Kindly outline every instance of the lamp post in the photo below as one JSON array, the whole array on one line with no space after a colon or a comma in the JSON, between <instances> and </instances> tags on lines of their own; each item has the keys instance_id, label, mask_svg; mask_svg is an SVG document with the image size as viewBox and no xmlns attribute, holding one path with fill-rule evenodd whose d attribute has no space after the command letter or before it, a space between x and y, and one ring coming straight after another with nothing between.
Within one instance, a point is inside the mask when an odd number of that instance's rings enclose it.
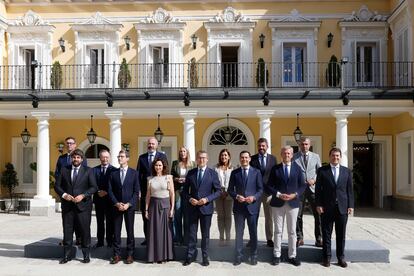
<instances>
[{"instance_id":1,"label":"lamp post","mask_svg":"<svg viewBox=\"0 0 414 276\"><path fill-rule=\"evenodd\" d=\"M299 143L301 138L303 134L304 133L300 130L299 123L299 113L297 113L297 126L293 133L294 137L296 142Z\"/></svg>"},{"instance_id":2,"label":"lamp post","mask_svg":"<svg viewBox=\"0 0 414 276\"><path fill-rule=\"evenodd\" d=\"M366 134L368 142L371 143L372 143L373 139L374 139L374 135L375 133L371 126L371 113L369 113L369 126L365 134Z\"/></svg>"},{"instance_id":3,"label":"lamp post","mask_svg":"<svg viewBox=\"0 0 414 276\"><path fill-rule=\"evenodd\" d=\"M130 50L130 42L131 40L129 36L128 35L124 37L125 44L126 46L126 50Z\"/></svg>"},{"instance_id":4,"label":"lamp post","mask_svg":"<svg viewBox=\"0 0 414 276\"><path fill-rule=\"evenodd\" d=\"M330 32L327 37L328 41L327 39L328 44L328 48L330 48L333 41L333 39L334 35Z\"/></svg>"},{"instance_id":5,"label":"lamp post","mask_svg":"<svg viewBox=\"0 0 414 276\"><path fill-rule=\"evenodd\" d=\"M25 127L23 131L22 131L20 135L23 142L25 146L27 145L31 137L31 135L29 131L27 129L27 116L25 116Z\"/></svg>"},{"instance_id":6,"label":"lamp post","mask_svg":"<svg viewBox=\"0 0 414 276\"><path fill-rule=\"evenodd\" d=\"M265 34L264 36L262 32L259 37L260 43L260 47L263 48L264 48L264 46Z\"/></svg>"},{"instance_id":7,"label":"lamp post","mask_svg":"<svg viewBox=\"0 0 414 276\"><path fill-rule=\"evenodd\" d=\"M158 114L158 126L154 133L154 137L156 138L159 144L160 144L164 135L161 129L160 128L160 114Z\"/></svg>"},{"instance_id":8,"label":"lamp post","mask_svg":"<svg viewBox=\"0 0 414 276\"><path fill-rule=\"evenodd\" d=\"M58 41L60 47L63 53L64 51L65 53L65 41L62 36Z\"/></svg>"}]
</instances>

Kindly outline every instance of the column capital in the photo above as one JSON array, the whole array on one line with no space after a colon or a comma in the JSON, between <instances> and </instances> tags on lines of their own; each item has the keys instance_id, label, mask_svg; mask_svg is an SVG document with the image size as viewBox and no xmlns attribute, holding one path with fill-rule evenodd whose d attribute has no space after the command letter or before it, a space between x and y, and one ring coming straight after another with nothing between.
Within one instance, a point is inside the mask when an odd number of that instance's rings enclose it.
<instances>
[{"instance_id":1,"label":"column capital","mask_svg":"<svg viewBox=\"0 0 414 276\"><path fill-rule=\"evenodd\" d=\"M123 112L121 111L114 111L110 110L112 111L104 111L104 115L110 119L113 120L117 120L123 117Z\"/></svg>"},{"instance_id":2,"label":"column capital","mask_svg":"<svg viewBox=\"0 0 414 276\"><path fill-rule=\"evenodd\" d=\"M179 110L179 113L182 118L187 119L193 119L198 115L198 111L196 110Z\"/></svg>"},{"instance_id":3,"label":"column capital","mask_svg":"<svg viewBox=\"0 0 414 276\"><path fill-rule=\"evenodd\" d=\"M273 110L256 110L256 112L257 116L261 119L268 119L274 115L275 113L275 111Z\"/></svg>"},{"instance_id":4,"label":"column capital","mask_svg":"<svg viewBox=\"0 0 414 276\"><path fill-rule=\"evenodd\" d=\"M31 116L37 118L39 120L49 119L51 116L50 112L36 111L35 112L31 112Z\"/></svg>"},{"instance_id":5,"label":"column capital","mask_svg":"<svg viewBox=\"0 0 414 276\"><path fill-rule=\"evenodd\" d=\"M333 110L331 113L332 115L338 119L345 119L354 112L352 111L354 110L348 109L344 110Z\"/></svg>"}]
</instances>

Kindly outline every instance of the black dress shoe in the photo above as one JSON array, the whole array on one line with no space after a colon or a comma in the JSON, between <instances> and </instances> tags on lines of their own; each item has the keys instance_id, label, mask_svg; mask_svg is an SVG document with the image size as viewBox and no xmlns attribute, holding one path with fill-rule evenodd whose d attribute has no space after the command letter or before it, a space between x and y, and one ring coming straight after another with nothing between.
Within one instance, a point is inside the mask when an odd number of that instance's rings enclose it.
<instances>
[{"instance_id":1,"label":"black dress shoe","mask_svg":"<svg viewBox=\"0 0 414 276\"><path fill-rule=\"evenodd\" d=\"M209 266L210 263L209 262L208 258L203 258L202 262L202 266Z\"/></svg>"},{"instance_id":2,"label":"black dress shoe","mask_svg":"<svg viewBox=\"0 0 414 276\"><path fill-rule=\"evenodd\" d=\"M99 242L97 243L92 247L96 248L99 248L104 246L104 244Z\"/></svg>"},{"instance_id":3,"label":"black dress shoe","mask_svg":"<svg viewBox=\"0 0 414 276\"><path fill-rule=\"evenodd\" d=\"M237 266L241 264L241 259L240 258L236 258L236 259L233 263L234 266Z\"/></svg>"},{"instance_id":4,"label":"black dress shoe","mask_svg":"<svg viewBox=\"0 0 414 276\"><path fill-rule=\"evenodd\" d=\"M88 257L84 257L84 259L80 262L87 264L85 263L90 263L90 258Z\"/></svg>"},{"instance_id":5,"label":"black dress shoe","mask_svg":"<svg viewBox=\"0 0 414 276\"><path fill-rule=\"evenodd\" d=\"M76 238L75 243L75 245L81 245L81 239L80 238Z\"/></svg>"},{"instance_id":6,"label":"black dress shoe","mask_svg":"<svg viewBox=\"0 0 414 276\"><path fill-rule=\"evenodd\" d=\"M192 260L188 259L186 259L183 264L183 266L187 266L191 264L192 262Z\"/></svg>"},{"instance_id":7,"label":"black dress shoe","mask_svg":"<svg viewBox=\"0 0 414 276\"><path fill-rule=\"evenodd\" d=\"M296 245L296 247L299 247L304 245L304 243L303 239L298 239Z\"/></svg>"},{"instance_id":8,"label":"black dress shoe","mask_svg":"<svg viewBox=\"0 0 414 276\"><path fill-rule=\"evenodd\" d=\"M322 262L322 265L325 267L330 267L330 259L328 258L324 258Z\"/></svg>"},{"instance_id":9,"label":"black dress shoe","mask_svg":"<svg viewBox=\"0 0 414 276\"><path fill-rule=\"evenodd\" d=\"M347 267L347 263L342 259L339 259L338 261L338 265L343 268L346 268Z\"/></svg>"},{"instance_id":10,"label":"black dress shoe","mask_svg":"<svg viewBox=\"0 0 414 276\"><path fill-rule=\"evenodd\" d=\"M322 248L323 246L323 244L321 240L317 240L315 243L315 246L318 247Z\"/></svg>"},{"instance_id":11,"label":"black dress shoe","mask_svg":"<svg viewBox=\"0 0 414 276\"><path fill-rule=\"evenodd\" d=\"M146 244L147 246L147 241L145 239L142 243L141 241L141 245L145 246Z\"/></svg>"},{"instance_id":12,"label":"black dress shoe","mask_svg":"<svg viewBox=\"0 0 414 276\"><path fill-rule=\"evenodd\" d=\"M301 264L301 263L298 259L297 257L293 258L289 258L288 261L288 262L295 266L300 266Z\"/></svg>"},{"instance_id":13,"label":"black dress shoe","mask_svg":"<svg viewBox=\"0 0 414 276\"><path fill-rule=\"evenodd\" d=\"M253 258L251 258L250 264L254 266L255 265L257 265L257 258L255 257Z\"/></svg>"},{"instance_id":14,"label":"black dress shoe","mask_svg":"<svg viewBox=\"0 0 414 276\"><path fill-rule=\"evenodd\" d=\"M267 246L270 247L274 247L274 242L271 240L267 240Z\"/></svg>"},{"instance_id":15,"label":"black dress shoe","mask_svg":"<svg viewBox=\"0 0 414 276\"><path fill-rule=\"evenodd\" d=\"M70 261L71 261L71 259L67 257L65 257L59 261L59 264L64 264Z\"/></svg>"},{"instance_id":16,"label":"black dress shoe","mask_svg":"<svg viewBox=\"0 0 414 276\"><path fill-rule=\"evenodd\" d=\"M272 265L275 266L280 264L280 257L273 257L272 261Z\"/></svg>"},{"instance_id":17,"label":"black dress shoe","mask_svg":"<svg viewBox=\"0 0 414 276\"><path fill-rule=\"evenodd\" d=\"M250 239L246 245L246 247L251 247L251 242Z\"/></svg>"}]
</instances>

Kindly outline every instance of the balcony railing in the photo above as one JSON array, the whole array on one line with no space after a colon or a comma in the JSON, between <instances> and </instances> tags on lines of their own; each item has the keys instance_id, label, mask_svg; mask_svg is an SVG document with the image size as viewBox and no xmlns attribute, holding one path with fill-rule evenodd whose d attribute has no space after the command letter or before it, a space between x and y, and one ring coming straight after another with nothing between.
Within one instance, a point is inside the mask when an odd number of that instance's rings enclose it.
<instances>
[{"instance_id":1,"label":"balcony railing","mask_svg":"<svg viewBox=\"0 0 414 276\"><path fill-rule=\"evenodd\" d=\"M82 65L62 65L58 68L51 65L27 66L0 66L0 90L40 90L135 89L155 90L164 89L253 89L266 90L282 88L327 89L354 89L375 88L382 89L409 88L413 86L414 80L414 62L384 62L362 63L350 62L345 64L312 62L298 63L171 63L149 64L128 64L128 71L120 70L120 64Z\"/></svg>"}]
</instances>

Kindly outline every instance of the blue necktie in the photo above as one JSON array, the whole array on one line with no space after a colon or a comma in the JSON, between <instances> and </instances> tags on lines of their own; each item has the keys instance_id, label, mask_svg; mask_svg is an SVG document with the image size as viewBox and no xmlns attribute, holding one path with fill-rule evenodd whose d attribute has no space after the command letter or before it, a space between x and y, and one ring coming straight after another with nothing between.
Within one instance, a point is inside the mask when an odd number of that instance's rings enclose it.
<instances>
[{"instance_id":1,"label":"blue necktie","mask_svg":"<svg viewBox=\"0 0 414 276\"><path fill-rule=\"evenodd\" d=\"M74 170L72 178L72 183L75 183L78 175L78 168L76 167L74 167Z\"/></svg>"},{"instance_id":2,"label":"blue necktie","mask_svg":"<svg viewBox=\"0 0 414 276\"><path fill-rule=\"evenodd\" d=\"M284 165L284 172L286 183L289 181L288 168L288 166L286 165Z\"/></svg>"},{"instance_id":3,"label":"blue necktie","mask_svg":"<svg viewBox=\"0 0 414 276\"><path fill-rule=\"evenodd\" d=\"M121 184L123 185L125 178L125 170L123 169L121 169Z\"/></svg>"},{"instance_id":4,"label":"blue necktie","mask_svg":"<svg viewBox=\"0 0 414 276\"><path fill-rule=\"evenodd\" d=\"M200 186L202 181L203 175L203 170L201 169L198 170L197 182L198 186Z\"/></svg>"},{"instance_id":5,"label":"blue necktie","mask_svg":"<svg viewBox=\"0 0 414 276\"><path fill-rule=\"evenodd\" d=\"M333 173L335 184L337 184L338 180L337 175L337 171L336 167L333 167Z\"/></svg>"},{"instance_id":6,"label":"blue necktie","mask_svg":"<svg viewBox=\"0 0 414 276\"><path fill-rule=\"evenodd\" d=\"M247 182L247 168L243 168L242 173L242 178L243 186L245 189Z\"/></svg>"},{"instance_id":7,"label":"blue necktie","mask_svg":"<svg viewBox=\"0 0 414 276\"><path fill-rule=\"evenodd\" d=\"M264 174L266 168L265 159L264 155L260 155L260 165L261 165L260 169L263 175L263 172Z\"/></svg>"}]
</instances>

